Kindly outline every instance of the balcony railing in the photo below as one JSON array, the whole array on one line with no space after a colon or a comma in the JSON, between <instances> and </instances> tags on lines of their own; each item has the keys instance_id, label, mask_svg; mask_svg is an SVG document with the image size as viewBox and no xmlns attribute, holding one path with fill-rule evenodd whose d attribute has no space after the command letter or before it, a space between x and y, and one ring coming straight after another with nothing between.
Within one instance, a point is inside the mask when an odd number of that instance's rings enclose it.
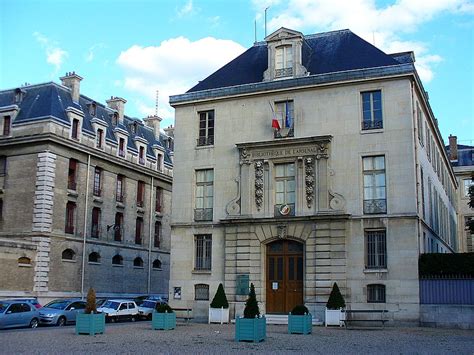
<instances>
[{"instance_id":1,"label":"balcony railing","mask_svg":"<svg viewBox=\"0 0 474 355\"><path fill-rule=\"evenodd\" d=\"M119 226L115 226L114 229L114 241L122 241L123 232L123 228Z\"/></svg>"},{"instance_id":2,"label":"balcony railing","mask_svg":"<svg viewBox=\"0 0 474 355\"><path fill-rule=\"evenodd\" d=\"M204 208L200 209L194 209L194 220L197 221L212 221L213 217L213 209L211 208Z\"/></svg>"},{"instance_id":3,"label":"balcony railing","mask_svg":"<svg viewBox=\"0 0 474 355\"><path fill-rule=\"evenodd\" d=\"M122 195L116 195L116 202L120 202L120 203L124 202L124 196Z\"/></svg>"},{"instance_id":4,"label":"balcony railing","mask_svg":"<svg viewBox=\"0 0 474 355\"><path fill-rule=\"evenodd\" d=\"M362 124L362 130L381 129L383 128L383 120L377 120L375 121L363 121Z\"/></svg>"},{"instance_id":5,"label":"balcony railing","mask_svg":"<svg viewBox=\"0 0 474 355\"><path fill-rule=\"evenodd\" d=\"M386 199L373 199L371 200L365 200L363 201L363 205L364 213L367 214L380 214L385 213L387 212L387 208Z\"/></svg>"},{"instance_id":6,"label":"balcony railing","mask_svg":"<svg viewBox=\"0 0 474 355\"><path fill-rule=\"evenodd\" d=\"M100 197L101 195L101 189L96 189L96 187L93 191L93 195L97 197Z\"/></svg>"},{"instance_id":7,"label":"balcony railing","mask_svg":"<svg viewBox=\"0 0 474 355\"><path fill-rule=\"evenodd\" d=\"M213 145L214 143L214 136L209 136L205 137L199 137L197 140L197 145L200 146Z\"/></svg>"},{"instance_id":8,"label":"balcony railing","mask_svg":"<svg viewBox=\"0 0 474 355\"><path fill-rule=\"evenodd\" d=\"M293 75L293 68L291 67L287 68L277 69L275 71L275 76L276 78L283 77L288 77Z\"/></svg>"},{"instance_id":9,"label":"balcony railing","mask_svg":"<svg viewBox=\"0 0 474 355\"><path fill-rule=\"evenodd\" d=\"M94 238L100 238L101 234L101 227L97 225L93 225L91 229L91 237Z\"/></svg>"}]
</instances>

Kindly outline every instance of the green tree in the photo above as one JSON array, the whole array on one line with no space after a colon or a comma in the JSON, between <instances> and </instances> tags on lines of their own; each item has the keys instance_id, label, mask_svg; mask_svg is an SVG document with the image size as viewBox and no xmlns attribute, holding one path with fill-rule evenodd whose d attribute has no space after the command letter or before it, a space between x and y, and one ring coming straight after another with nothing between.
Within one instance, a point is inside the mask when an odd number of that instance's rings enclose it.
<instances>
[{"instance_id":1,"label":"green tree","mask_svg":"<svg viewBox=\"0 0 474 355\"><path fill-rule=\"evenodd\" d=\"M88 291L86 302L86 305L84 313L88 314L95 313L93 314L97 313L96 295L94 289L90 288Z\"/></svg>"},{"instance_id":2,"label":"green tree","mask_svg":"<svg viewBox=\"0 0 474 355\"><path fill-rule=\"evenodd\" d=\"M326 307L328 309L336 310L341 308L345 308L346 305L343 297L336 282L335 282L332 289L331 293L327 302Z\"/></svg>"},{"instance_id":3,"label":"green tree","mask_svg":"<svg viewBox=\"0 0 474 355\"><path fill-rule=\"evenodd\" d=\"M244 312L244 318L255 318L260 316L259 308L258 303L256 297L255 289L253 283L251 283L249 296L246 302Z\"/></svg>"},{"instance_id":4,"label":"green tree","mask_svg":"<svg viewBox=\"0 0 474 355\"><path fill-rule=\"evenodd\" d=\"M215 295L210 305L211 308L222 308L222 307L226 309L229 308L228 300L227 300L224 288L222 284L223 283L220 283L217 290Z\"/></svg>"}]
</instances>

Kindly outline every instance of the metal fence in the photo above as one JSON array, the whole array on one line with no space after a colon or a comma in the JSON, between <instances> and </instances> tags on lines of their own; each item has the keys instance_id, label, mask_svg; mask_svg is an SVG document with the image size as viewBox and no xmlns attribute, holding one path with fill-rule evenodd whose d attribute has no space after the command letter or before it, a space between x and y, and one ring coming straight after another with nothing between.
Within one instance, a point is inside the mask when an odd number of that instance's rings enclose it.
<instances>
[{"instance_id":1,"label":"metal fence","mask_svg":"<svg viewBox=\"0 0 474 355\"><path fill-rule=\"evenodd\" d=\"M453 304L474 305L474 278L445 278L424 278L420 279L420 304Z\"/></svg>"}]
</instances>

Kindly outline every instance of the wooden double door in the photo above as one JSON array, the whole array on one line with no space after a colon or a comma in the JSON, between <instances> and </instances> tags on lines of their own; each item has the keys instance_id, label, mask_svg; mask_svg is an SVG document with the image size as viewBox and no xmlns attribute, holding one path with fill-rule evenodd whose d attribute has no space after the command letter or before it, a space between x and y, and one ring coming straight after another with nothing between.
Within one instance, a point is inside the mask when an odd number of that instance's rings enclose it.
<instances>
[{"instance_id":1,"label":"wooden double door","mask_svg":"<svg viewBox=\"0 0 474 355\"><path fill-rule=\"evenodd\" d=\"M282 313L286 314L292 310L294 306L303 304L303 244L289 240L280 240L267 245L266 270L267 270L266 281L266 313Z\"/></svg>"}]
</instances>

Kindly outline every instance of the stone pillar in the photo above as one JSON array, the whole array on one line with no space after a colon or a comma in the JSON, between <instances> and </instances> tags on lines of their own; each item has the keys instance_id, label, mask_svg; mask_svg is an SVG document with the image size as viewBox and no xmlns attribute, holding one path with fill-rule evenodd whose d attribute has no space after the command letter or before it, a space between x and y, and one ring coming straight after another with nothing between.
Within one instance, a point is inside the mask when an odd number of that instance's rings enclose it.
<instances>
[{"instance_id":1,"label":"stone pillar","mask_svg":"<svg viewBox=\"0 0 474 355\"><path fill-rule=\"evenodd\" d=\"M33 219L32 232L51 232L53 220L52 222L54 198L56 155L53 153L46 151L38 154L36 181L36 187L33 214Z\"/></svg>"}]
</instances>

